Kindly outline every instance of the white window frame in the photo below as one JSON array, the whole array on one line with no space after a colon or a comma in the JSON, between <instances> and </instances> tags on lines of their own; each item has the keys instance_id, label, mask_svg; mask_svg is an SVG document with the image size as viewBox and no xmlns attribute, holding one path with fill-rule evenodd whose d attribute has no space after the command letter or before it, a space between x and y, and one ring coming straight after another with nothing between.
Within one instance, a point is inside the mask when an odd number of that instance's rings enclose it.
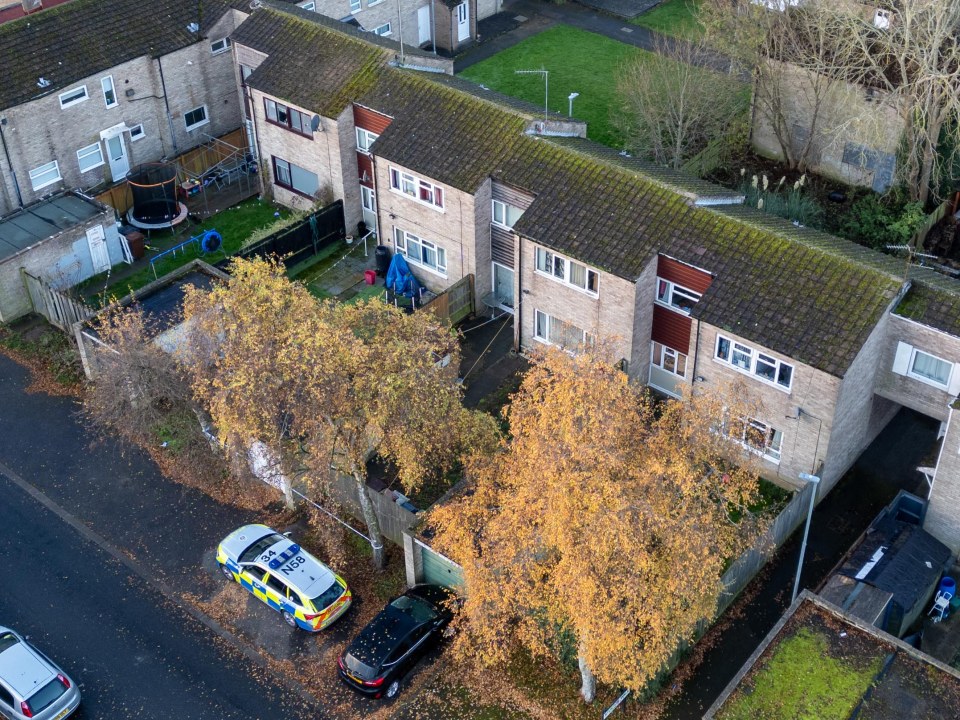
<instances>
[{"instance_id":1,"label":"white window frame","mask_svg":"<svg viewBox=\"0 0 960 720\"><path fill-rule=\"evenodd\" d=\"M690 300L694 306L701 299L702 294L658 276L656 289L655 302L660 305L682 314L689 315L691 311L673 302L677 296ZM664 291L661 299L661 287Z\"/></svg>"},{"instance_id":2,"label":"white window frame","mask_svg":"<svg viewBox=\"0 0 960 720\"><path fill-rule=\"evenodd\" d=\"M533 320L533 338L537 341L544 344L559 347L571 353L575 351L575 348L564 346L550 338L552 325L555 321L563 323L581 332L582 336L579 345L593 345L595 340L592 334L580 328L572 323L565 321L539 309L535 309ZM544 320L544 326L546 329L546 335L539 335L539 328L540 324L539 319L541 316Z\"/></svg>"},{"instance_id":3,"label":"white window frame","mask_svg":"<svg viewBox=\"0 0 960 720\"><path fill-rule=\"evenodd\" d=\"M385 0L368 0L368 8L373 7L379 4Z\"/></svg>"},{"instance_id":4,"label":"white window frame","mask_svg":"<svg viewBox=\"0 0 960 720\"><path fill-rule=\"evenodd\" d=\"M747 417L743 417L738 420L742 428L742 433L735 434L729 422L727 423L726 435L752 453L758 455L775 464L779 465L782 459L783 445L783 431L756 419ZM749 427L762 433L765 445L761 448L749 442L747 438L747 432ZM772 445L773 441L776 441L776 446Z\"/></svg>"},{"instance_id":5,"label":"white window frame","mask_svg":"<svg viewBox=\"0 0 960 720\"><path fill-rule=\"evenodd\" d=\"M59 170L58 161L54 160L37 167L29 171L29 175L31 182L32 189L36 191L53 184L62 180L62 176ZM36 177L45 175L54 170L57 176L36 185Z\"/></svg>"},{"instance_id":6,"label":"white window frame","mask_svg":"<svg viewBox=\"0 0 960 720\"><path fill-rule=\"evenodd\" d=\"M77 150L77 154L78 166L81 173L84 173L104 165L105 163L102 145L98 142ZM99 156L99 161L94 164L87 167L83 167L83 159L94 156L95 155Z\"/></svg>"},{"instance_id":7,"label":"white window frame","mask_svg":"<svg viewBox=\"0 0 960 720\"><path fill-rule=\"evenodd\" d=\"M426 240L414 234L394 226L394 240L397 252L404 256L409 263L445 278L447 278L446 249L431 241ZM433 252L436 259L434 266L423 260L423 252L425 248L428 252ZM411 246L417 248L415 257L414 250Z\"/></svg>"},{"instance_id":8,"label":"white window frame","mask_svg":"<svg viewBox=\"0 0 960 720\"><path fill-rule=\"evenodd\" d=\"M522 209L499 200L492 200L492 224L509 229L513 226L523 213ZM511 211L516 211L516 216L511 223L510 220ZM499 213L500 219L497 218Z\"/></svg>"},{"instance_id":9,"label":"white window frame","mask_svg":"<svg viewBox=\"0 0 960 720\"><path fill-rule=\"evenodd\" d=\"M379 135L363 128L357 127L355 129L356 135L357 149L362 152L369 153L370 147L379 136Z\"/></svg>"},{"instance_id":10,"label":"white window frame","mask_svg":"<svg viewBox=\"0 0 960 720\"><path fill-rule=\"evenodd\" d=\"M142 140L145 136L145 130L142 123L133 126L129 128L130 134L130 138L131 142L136 142Z\"/></svg>"},{"instance_id":11,"label":"white window frame","mask_svg":"<svg viewBox=\"0 0 960 720\"><path fill-rule=\"evenodd\" d=\"M656 341L651 341L651 363L656 367L679 378L686 378L686 369L688 362L688 357L686 354L676 350ZM664 359L670 356L673 360L674 369L672 370L664 365ZM680 361L684 368L684 373L678 373L676 369ZM661 352L657 353L658 347Z\"/></svg>"},{"instance_id":12,"label":"white window frame","mask_svg":"<svg viewBox=\"0 0 960 720\"><path fill-rule=\"evenodd\" d=\"M61 109L67 108L85 101L89 99L89 94L85 84L59 94L59 100ZM78 93L82 93L82 95L78 95ZM75 95L77 97L70 97Z\"/></svg>"},{"instance_id":13,"label":"white window frame","mask_svg":"<svg viewBox=\"0 0 960 720\"><path fill-rule=\"evenodd\" d=\"M945 390L950 387L956 368L955 364L931 353L921 350L913 347L907 367L907 376L924 383L940 389ZM950 366L950 371L945 383L941 383L934 379L916 372L914 368L917 359L919 355L927 356L939 362Z\"/></svg>"},{"instance_id":14,"label":"white window frame","mask_svg":"<svg viewBox=\"0 0 960 720\"><path fill-rule=\"evenodd\" d=\"M362 10L362 0L350 0L350 11L352 15Z\"/></svg>"},{"instance_id":15,"label":"white window frame","mask_svg":"<svg viewBox=\"0 0 960 720\"><path fill-rule=\"evenodd\" d=\"M375 28L371 31L375 34L382 37L388 37L392 35L392 24L388 22Z\"/></svg>"},{"instance_id":16,"label":"white window frame","mask_svg":"<svg viewBox=\"0 0 960 720\"><path fill-rule=\"evenodd\" d=\"M207 105L203 104L183 113L183 118L186 132L190 132L209 123L209 118ZM191 125L187 125L187 116L192 113L194 113L202 109L203 111L204 119L197 123Z\"/></svg>"},{"instance_id":17,"label":"white window frame","mask_svg":"<svg viewBox=\"0 0 960 720\"><path fill-rule=\"evenodd\" d=\"M751 377L783 392L790 393L792 388L792 384L796 371L796 366L781 360L766 352L760 351L749 345L718 333L715 340L714 361L725 365L740 373ZM773 381L757 373L758 362L773 368ZM789 381L786 385L780 382L781 368L789 368ZM726 357L721 354L721 342L729 343ZM736 354L745 359L745 364L736 364L733 359Z\"/></svg>"},{"instance_id":18,"label":"white window frame","mask_svg":"<svg viewBox=\"0 0 960 720\"><path fill-rule=\"evenodd\" d=\"M534 251L535 257L534 268L536 274L549 278L594 298L599 298L599 272L591 268L586 264L555 252L548 248L541 246L536 246ZM571 281L573 263L585 269L585 287ZM544 265L549 266L549 272L541 268L541 257L544 261ZM591 275L594 279L595 290L590 289L591 283Z\"/></svg>"},{"instance_id":19,"label":"white window frame","mask_svg":"<svg viewBox=\"0 0 960 720\"><path fill-rule=\"evenodd\" d=\"M439 212L445 212L444 207L446 193L445 189L435 184L394 167L390 166L388 170L390 191L395 193L403 195L419 203L434 209ZM423 199L424 195L428 195L428 199ZM439 203L435 202L439 198Z\"/></svg>"},{"instance_id":20,"label":"white window frame","mask_svg":"<svg viewBox=\"0 0 960 720\"><path fill-rule=\"evenodd\" d=\"M100 82L106 108L118 107L119 101L114 81L112 75L109 75L102 78ZM113 102L112 103L108 101L108 93L112 94L113 98Z\"/></svg>"},{"instance_id":21,"label":"white window frame","mask_svg":"<svg viewBox=\"0 0 960 720\"><path fill-rule=\"evenodd\" d=\"M211 41L211 55L218 55L229 51L232 46L232 42L229 37L226 37Z\"/></svg>"}]
</instances>

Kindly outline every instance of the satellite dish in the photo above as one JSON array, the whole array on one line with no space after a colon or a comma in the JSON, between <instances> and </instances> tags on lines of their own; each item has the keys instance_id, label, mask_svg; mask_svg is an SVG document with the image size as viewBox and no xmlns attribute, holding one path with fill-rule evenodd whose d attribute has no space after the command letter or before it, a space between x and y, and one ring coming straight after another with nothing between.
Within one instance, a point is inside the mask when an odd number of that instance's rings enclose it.
<instances>
[{"instance_id":1,"label":"satellite dish","mask_svg":"<svg viewBox=\"0 0 960 720\"><path fill-rule=\"evenodd\" d=\"M321 123L321 119L319 115L314 115L311 120L311 130L315 132L319 130Z\"/></svg>"}]
</instances>

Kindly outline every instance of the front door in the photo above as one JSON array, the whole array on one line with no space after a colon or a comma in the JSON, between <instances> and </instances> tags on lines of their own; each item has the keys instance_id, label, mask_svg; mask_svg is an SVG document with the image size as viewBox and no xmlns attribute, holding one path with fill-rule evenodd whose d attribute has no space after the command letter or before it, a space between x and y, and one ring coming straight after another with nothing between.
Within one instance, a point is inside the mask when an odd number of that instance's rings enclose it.
<instances>
[{"instance_id":1,"label":"front door","mask_svg":"<svg viewBox=\"0 0 960 720\"><path fill-rule=\"evenodd\" d=\"M470 25L469 2L464 2L457 6L457 32L458 42L462 42L470 38Z\"/></svg>"},{"instance_id":2,"label":"front door","mask_svg":"<svg viewBox=\"0 0 960 720\"><path fill-rule=\"evenodd\" d=\"M367 229L376 233L377 225L377 220L376 197L373 189L361 185L362 216Z\"/></svg>"},{"instance_id":3,"label":"front door","mask_svg":"<svg viewBox=\"0 0 960 720\"><path fill-rule=\"evenodd\" d=\"M428 4L418 9L418 44L422 46L431 40L430 5Z\"/></svg>"},{"instance_id":4,"label":"front door","mask_svg":"<svg viewBox=\"0 0 960 720\"><path fill-rule=\"evenodd\" d=\"M495 298L498 303L499 307L511 313L514 311L514 271L497 263L493 263L493 289Z\"/></svg>"},{"instance_id":5,"label":"front door","mask_svg":"<svg viewBox=\"0 0 960 720\"><path fill-rule=\"evenodd\" d=\"M110 269L111 265L103 227L98 225L87 230L86 235L88 242L93 268L93 274L95 275Z\"/></svg>"},{"instance_id":6,"label":"front door","mask_svg":"<svg viewBox=\"0 0 960 720\"><path fill-rule=\"evenodd\" d=\"M105 141L107 148L108 158L112 177L114 181L118 181L124 178L128 173L130 168L129 159L122 134L118 134L107 137Z\"/></svg>"}]
</instances>

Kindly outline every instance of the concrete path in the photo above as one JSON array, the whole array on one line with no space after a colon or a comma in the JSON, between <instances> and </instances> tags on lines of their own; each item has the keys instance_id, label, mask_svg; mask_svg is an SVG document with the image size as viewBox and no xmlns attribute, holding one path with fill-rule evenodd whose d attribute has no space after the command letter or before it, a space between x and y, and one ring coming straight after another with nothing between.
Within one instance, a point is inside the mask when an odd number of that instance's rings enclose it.
<instances>
[{"instance_id":1,"label":"concrete path","mask_svg":"<svg viewBox=\"0 0 960 720\"><path fill-rule=\"evenodd\" d=\"M557 24L564 24L605 36L650 52L672 51L680 41L572 2L568 2L558 5L542 0L515 0L505 4L502 12L517 17L525 18L516 28L480 43L455 58L454 68L457 73ZM730 60L717 53L700 53L693 59L696 65L726 73L730 66Z\"/></svg>"},{"instance_id":2,"label":"concrete path","mask_svg":"<svg viewBox=\"0 0 960 720\"><path fill-rule=\"evenodd\" d=\"M816 589L884 506L902 489L926 497L926 483L915 469L936 439L939 423L904 408L869 447L853 467L814 511L800 588ZM745 590L742 597L751 598L748 602L735 603L727 614L731 616L723 631L705 653L699 667L686 679L680 692L661 717L676 720L698 720L718 696L790 604L803 525Z\"/></svg>"}]
</instances>

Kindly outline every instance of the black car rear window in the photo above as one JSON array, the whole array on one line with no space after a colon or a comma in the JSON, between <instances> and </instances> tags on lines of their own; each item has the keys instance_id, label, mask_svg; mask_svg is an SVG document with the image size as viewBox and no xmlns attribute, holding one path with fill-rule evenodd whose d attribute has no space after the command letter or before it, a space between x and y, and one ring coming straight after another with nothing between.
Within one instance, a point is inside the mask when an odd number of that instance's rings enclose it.
<instances>
[{"instance_id":1,"label":"black car rear window","mask_svg":"<svg viewBox=\"0 0 960 720\"><path fill-rule=\"evenodd\" d=\"M364 663L348 652L344 657L344 663L349 673L356 676L362 680L369 680L373 678L376 672L376 669Z\"/></svg>"},{"instance_id":2,"label":"black car rear window","mask_svg":"<svg viewBox=\"0 0 960 720\"><path fill-rule=\"evenodd\" d=\"M284 539L280 534L273 533L255 542L242 552L239 558L239 563L246 563L253 562L261 554L278 542Z\"/></svg>"},{"instance_id":3,"label":"black car rear window","mask_svg":"<svg viewBox=\"0 0 960 720\"><path fill-rule=\"evenodd\" d=\"M311 598L311 601L317 610L322 611L339 599L344 592L344 589L338 582L334 581L334 583L321 593L315 597Z\"/></svg>"},{"instance_id":4,"label":"black car rear window","mask_svg":"<svg viewBox=\"0 0 960 720\"><path fill-rule=\"evenodd\" d=\"M34 715L39 713L48 707L63 695L66 691L66 687L57 679L55 679L46 684L30 697L27 701Z\"/></svg>"}]
</instances>

